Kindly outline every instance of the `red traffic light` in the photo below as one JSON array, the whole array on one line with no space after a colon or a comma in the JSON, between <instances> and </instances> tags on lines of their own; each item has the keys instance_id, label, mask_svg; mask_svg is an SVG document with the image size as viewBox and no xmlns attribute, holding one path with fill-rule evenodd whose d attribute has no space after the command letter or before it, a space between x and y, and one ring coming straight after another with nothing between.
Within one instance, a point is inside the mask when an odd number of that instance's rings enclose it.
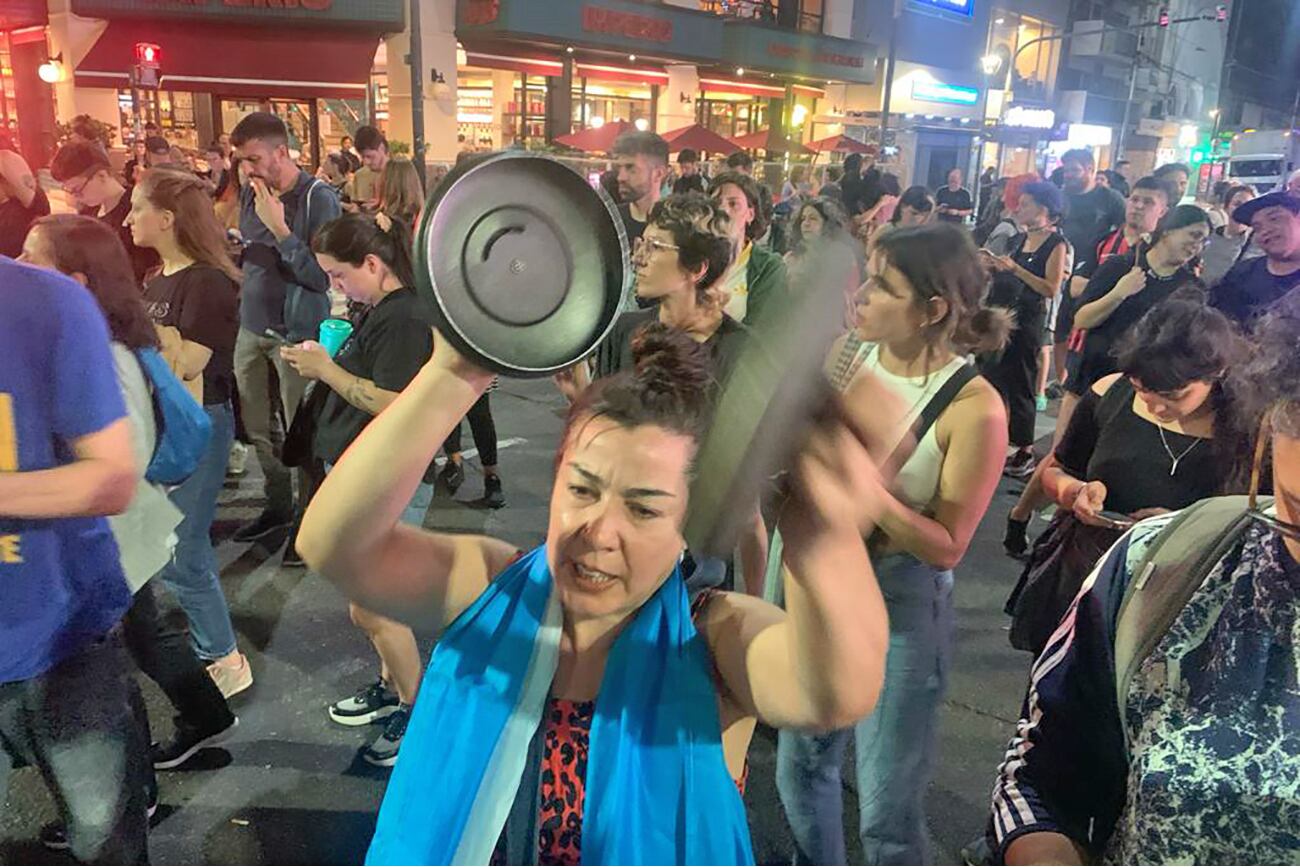
<instances>
[{"instance_id":1,"label":"red traffic light","mask_svg":"<svg viewBox=\"0 0 1300 867\"><path fill-rule=\"evenodd\" d=\"M135 45L135 51L136 61L142 65L155 66L159 65L161 61L161 50L159 46L155 44L142 42Z\"/></svg>"},{"instance_id":2,"label":"red traffic light","mask_svg":"<svg viewBox=\"0 0 1300 867\"><path fill-rule=\"evenodd\" d=\"M1168 8L1163 8L1159 9L1158 22L1159 27L1168 27L1170 24L1170 14Z\"/></svg>"}]
</instances>

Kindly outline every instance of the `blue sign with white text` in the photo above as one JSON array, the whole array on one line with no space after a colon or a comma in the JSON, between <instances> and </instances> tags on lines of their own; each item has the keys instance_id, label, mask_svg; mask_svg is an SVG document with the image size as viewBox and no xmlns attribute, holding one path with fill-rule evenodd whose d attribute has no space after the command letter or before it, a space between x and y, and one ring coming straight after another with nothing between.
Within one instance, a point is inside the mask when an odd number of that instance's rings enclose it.
<instances>
[{"instance_id":1,"label":"blue sign with white text","mask_svg":"<svg viewBox=\"0 0 1300 867\"><path fill-rule=\"evenodd\" d=\"M975 0L910 0L911 5L936 9L968 17L973 15Z\"/></svg>"},{"instance_id":2,"label":"blue sign with white text","mask_svg":"<svg viewBox=\"0 0 1300 867\"><path fill-rule=\"evenodd\" d=\"M981 92L979 88L961 86L929 81L917 80L913 82L911 95L914 100L929 102L970 106L978 104Z\"/></svg>"}]
</instances>

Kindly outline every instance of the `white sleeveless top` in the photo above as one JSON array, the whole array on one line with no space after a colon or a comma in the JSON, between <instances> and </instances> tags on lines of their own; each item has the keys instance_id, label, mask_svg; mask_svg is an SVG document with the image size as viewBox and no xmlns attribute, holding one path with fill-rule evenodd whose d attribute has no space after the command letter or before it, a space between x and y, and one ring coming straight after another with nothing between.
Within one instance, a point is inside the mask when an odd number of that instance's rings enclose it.
<instances>
[{"instance_id":1,"label":"white sleeveless top","mask_svg":"<svg viewBox=\"0 0 1300 867\"><path fill-rule=\"evenodd\" d=\"M850 380L865 371L869 371L898 395L908 410L904 423L909 431L934 396L955 373L966 365L967 359L959 356L926 377L912 378L898 376L885 369L879 362L879 344L863 343L859 347L851 369ZM937 424L931 426L901 469L890 488L906 505L919 512L926 513L937 494L944 457L937 440Z\"/></svg>"}]
</instances>

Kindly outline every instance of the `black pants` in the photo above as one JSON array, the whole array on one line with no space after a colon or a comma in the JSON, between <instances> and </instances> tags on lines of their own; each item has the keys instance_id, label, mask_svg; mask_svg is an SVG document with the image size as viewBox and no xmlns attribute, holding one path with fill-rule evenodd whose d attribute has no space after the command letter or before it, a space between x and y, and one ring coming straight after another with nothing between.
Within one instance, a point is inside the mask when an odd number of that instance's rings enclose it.
<instances>
[{"instance_id":1,"label":"black pants","mask_svg":"<svg viewBox=\"0 0 1300 867\"><path fill-rule=\"evenodd\" d=\"M1036 401L1036 388L1044 324L1044 310L1033 307L1020 307L1016 309L1017 323L1005 348L1000 354L988 356L981 362L981 372L1000 393L1006 405L1009 417L1009 438L1012 445L1018 448L1028 448L1035 441Z\"/></svg>"},{"instance_id":2,"label":"black pants","mask_svg":"<svg viewBox=\"0 0 1300 867\"><path fill-rule=\"evenodd\" d=\"M498 452L497 435L490 407L490 394L485 392L468 411L466 418L469 422L475 446L478 450L481 464L486 467L493 467L497 466ZM461 452L462 434L459 422L446 439L444 449L448 455Z\"/></svg>"},{"instance_id":3,"label":"black pants","mask_svg":"<svg viewBox=\"0 0 1300 867\"><path fill-rule=\"evenodd\" d=\"M185 630L170 625L160 615L151 581L138 591L122 623L123 638L128 651L141 671L156 682L175 708L181 720L202 731L214 733L229 727L234 717L224 697L193 650Z\"/></svg>"},{"instance_id":4,"label":"black pants","mask_svg":"<svg viewBox=\"0 0 1300 867\"><path fill-rule=\"evenodd\" d=\"M46 672L30 680L0 684L0 802L5 796L10 768L31 764L37 768L56 798L73 857L84 863L147 864L147 786L151 778L146 736L137 722L138 695L120 637L115 633L94 641Z\"/></svg>"}]
</instances>

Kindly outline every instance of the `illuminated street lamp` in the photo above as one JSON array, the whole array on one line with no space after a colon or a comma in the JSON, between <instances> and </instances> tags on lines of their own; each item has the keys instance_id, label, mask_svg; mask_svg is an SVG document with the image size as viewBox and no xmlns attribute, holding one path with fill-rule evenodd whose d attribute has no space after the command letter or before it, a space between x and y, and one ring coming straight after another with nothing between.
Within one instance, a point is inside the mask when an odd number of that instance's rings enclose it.
<instances>
[{"instance_id":1,"label":"illuminated street lamp","mask_svg":"<svg viewBox=\"0 0 1300 867\"><path fill-rule=\"evenodd\" d=\"M39 78L46 83L53 84L63 80L65 76L65 70L63 62L63 55L61 53L40 64L37 70Z\"/></svg>"}]
</instances>

